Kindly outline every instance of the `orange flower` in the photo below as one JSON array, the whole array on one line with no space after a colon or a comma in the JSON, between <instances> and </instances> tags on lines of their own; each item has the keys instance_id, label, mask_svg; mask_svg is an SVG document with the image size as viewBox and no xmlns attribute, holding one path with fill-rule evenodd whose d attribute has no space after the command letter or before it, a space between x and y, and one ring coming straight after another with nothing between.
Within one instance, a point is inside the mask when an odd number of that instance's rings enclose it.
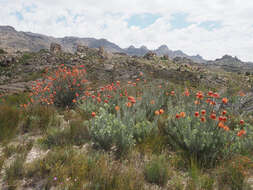
<instances>
[{"instance_id":1,"label":"orange flower","mask_svg":"<svg viewBox=\"0 0 253 190\"><path fill-rule=\"evenodd\" d=\"M196 104L200 104L200 102L196 100L195 99L194 104L198 105Z\"/></svg>"},{"instance_id":2,"label":"orange flower","mask_svg":"<svg viewBox=\"0 0 253 190\"><path fill-rule=\"evenodd\" d=\"M162 110L161 108L159 111L160 114L163 114L164 112L163 108Z\"/></svg>"},{"instance_id":3,"label":"orange flower","mask_svg":"<svg viewBox=\"0 0 253 190\"><path fill-rule=\"evenodd\" d=\"M240 124L243 125L244 125L245 121L244 123L244 120L240 120Z\"/></svg>"},{"instance_id":4,"label":"orange flower","mask_svg":"<svg viewBox=\"0 0 253 190\"><path fill-rule=\"evenodd\" d=\"M242 129L243 130L240 130L237 134L237 136L241 137L241 136L246 134L246 131Z\"/></svg>"},{"instance_id":5,"label":"orange flower","mask_svg":"<svg viewBox=\"0 0 253 190\"><path fill-rule=\"evenodd\" d=\"M181 115L179 116L183 118L187 115L186 114L185 112L182 112L178 115Z\"/></svg>"},{"instance_id":6,"label":"orange flower","mask_svg":"<svg viewBox=\"0 0 253 190\"><path fill-rule=\"evenodd\" d=\"M225 105L226 104L228 103L228 99L227 98L223 98L222 101Z\"/></svg>"},{"instance_id":7,"label":"orange flower","mask_svg":"<svg viewBox=\"0 0 253 190\"><path fill-rule=\"evenodd\" d=\"M131 102L127 102L126 105L127 107L131 107L132 105L132 103Z\"/></svg>"},{"instance_id":8,"label":"orange flower","mask_svg":"<svg viewBox=\"0 0 253 190\"><path fill-rule=\"evenodd\" d=\"M97 115L95 114L97 113L93 112L91 113L92 117L95 117Z\"/></svg>"},{"instance_id":9,"label":"orange flower","mask_svg":"<svg viewBox=\"0 0 253 190\"><path fill-rule=\"evenodd\" d=\"M201 110L201 114L204 115L206 114L206 110Z\"/></svg>"},{"instance_id":10,"label":"orange flower","mask_svg":"<svg viewBox=\"0 0 253 190\"><path fill-rule=\"evenodd\" d=\"M74 103L78 102L74 99L71 101Z\"/></svg>"},{"instance_id":11,"label":"orange flower","mask_svg":"<svg viewBox=\"0 0 253 190\"><path fill-rule=\"evenodd\" d=\"M115 110L118 111L120 110L120 107L119 106L115 106Z\"/></svg>"},{"instance_id":12,"label":"orange flower","mask_svg":"<svg viewBox=\"0 0 253 190\"><path fill-rule=\"evenodd\" d=\"M195 117L199 117L199 112L195 112Z\"/></svg>"},{"instance_id":13,"label":"orange flower","mask_svg":"<svg viewBox=\"0 0 253 190\"><path fill-rule=\"evenodd\" d=\"M159 115L160 113L157 109L155 112L155 115Z\"/></svg>"},{"instance_id":14,"label":"orange flower","mask_svg":"<svg viewBox=\"0 0 253 190\"><path fill-rule=\"evenodd\" d=\"M227 126L225 126L222 128L226 131L229 131L231 129Z\"/></svg>"},{"instance_id":15,"label":"orange flower","mask_svg":"<svg viewBox=\"0 0 253 190\"><path fill-rule=\"evenodd\" d=\"M225 126L223 122L219 122L218 125L218 127L223 128L225 127L223 126Z\"/></svg>"}]
</instances>

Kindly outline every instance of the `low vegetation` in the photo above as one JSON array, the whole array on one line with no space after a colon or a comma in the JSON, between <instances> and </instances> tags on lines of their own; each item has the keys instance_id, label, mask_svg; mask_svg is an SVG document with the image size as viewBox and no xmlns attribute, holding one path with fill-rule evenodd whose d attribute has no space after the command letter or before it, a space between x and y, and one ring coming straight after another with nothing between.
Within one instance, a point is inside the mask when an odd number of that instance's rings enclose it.
<instances>
[{"instance_id":1,"label":"low vegetation","mask_svg":"<svg viewBox=\"0 0 253 190\"><path fill-rule=\"evenodd\" d=\"M0 153L0 167L5 172L4 183L10 190L18 187L20 181L25 180L29 181L28 186L35 187L40 184L40 188L48 189L52 187L71 190L84 189L92 190L99 189L105 190L112 189L154 189L158 187L162 189L245 189L249 188L247 181L253 168L253 123L248 112L236 109L245 96L244 92L240 91L230 94L225 92L219 93L206 88L200 90L189 85L181 86L166 82L147 80L141 71L137 78L130 81L116 81L107 85L93 88L89 86L83 66L68 67L61 64L55 71L47 72L42 81L36 81L30 94L26 95L1 97L0 106L0 141L4 148ZM26 159L31 150L40 149L43 153L28 163ZM20 141L21 138L24 146L19 147L13 146L10 142ZM8 158L14 158L8 166Z\"/></svg>"}]
</instances>

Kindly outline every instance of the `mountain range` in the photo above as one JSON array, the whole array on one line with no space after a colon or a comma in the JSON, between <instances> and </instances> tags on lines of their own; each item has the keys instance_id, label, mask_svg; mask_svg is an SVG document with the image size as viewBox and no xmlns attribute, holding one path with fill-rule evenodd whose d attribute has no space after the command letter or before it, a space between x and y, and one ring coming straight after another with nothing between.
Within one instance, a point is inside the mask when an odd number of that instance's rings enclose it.
<instances>
[{"instance_id":1,"label":"mountain range","mask_svg":"<svg viewBox=\"0 0 253 190\"><path fill-rule=\"evenodd\" d=\"M85 45L91 48L98 48L102 45L108 52L116 52L125 53L129 55L143 56L144 55L151 50L144 46L137 48L133 46L126 48L122 48L115 44L105 39L85 38L73 37L69 37L57 38L40 34L29 32L16 31L14 27L10 26L0 26L0 48L5 49L11 51L18 51L16 50L25 51L38 51L42 49L49 49L51 43L59 43L64 51L71 52L73 53L76 49L77 45L80 44ZM167 55L171 58L180 57L185 57L199 63L206 62L202 57L198 55L194 56L190 56L179 50L174 51L169 49L166 45L163 45L158 48L152 51L156 53L158 56Z\"/></svg>"},{"instance_id":2,"label":"mountain range","mask_svg":"<svg viewBox=\"0 0 253 190\"><path fill-rule=\"evenodd\" d=\"M0 26L0 48L4 49L8 51L18 51L16 50L25 51L32 51L36 52L42 49L49 49L51 43L57 43L61 45L63 50L71 53L75 52L78 44L84 45L90 48L98 48L101 46L103 46L105 50L114 53L116 52L123 53L133 56L142 56L152 50L148 49L146 46L142 46L139 48L137 48L132 45L127 48L122 48L115 44L105 39L88 38L70 37L57 38L40 34L29 32L17 31L14 27L10 26ZM238 58L226 55L219 59L213 61L209 61L204 59L199 55L193 56L188 55L180 50L173 51L166 46L168 45L163 45L152 51L160 56L166 55L170 58L173 59L177 57L184 57L189 59L197 63L219 64L236 63L241 64L245 63L238 59ZM253 64L248 62L245 64Z\"/></svg>"}]
</instances>

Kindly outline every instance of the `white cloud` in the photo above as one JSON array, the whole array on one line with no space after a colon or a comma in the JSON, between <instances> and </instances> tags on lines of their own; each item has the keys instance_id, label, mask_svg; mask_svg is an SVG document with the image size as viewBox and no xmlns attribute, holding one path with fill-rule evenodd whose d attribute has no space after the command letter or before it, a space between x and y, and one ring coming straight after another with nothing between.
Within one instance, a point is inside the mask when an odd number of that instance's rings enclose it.
<instances>
[{"instance_id":1,"label":"white cloud","mask_svg":"<svg viewBox=\"0 0 253 190\"><path fill-rule=\"evenodd\" d=\"M242 1L238 0L180 0L176 1L160 0L101 0L97 1L91 0L74 0L70 1L58 0L38 0L34 1L30 0L0 0L0 25L9 25L13 26L18 30L35 32L58 37L71 36L105 38L123 47L131 45L139 46L144 45L152 49L156 48L162 44L167 44L170 49L180 49L189 54L199 54L203 56L207 59L214 59L225 54L231 54L240 58L246 61L253 61L253 55L251 52L253 48L253 0L247 0ZM134 14L149 13L162 15L151 25L142 29L139 27L129 27L126 20ZM187 22L195 23L185 28L172 30L170 20L173 14L182 12L188 14ZM200 23L207 21L219 21L223 27L210 31L206 30L199 26ZM24 19L20 20L12 13L16 11L20 12ZM66 18L65 22L56 22L60 18ZM26 8L32 6L31 11Z\"/></svg>"}]
</instances>

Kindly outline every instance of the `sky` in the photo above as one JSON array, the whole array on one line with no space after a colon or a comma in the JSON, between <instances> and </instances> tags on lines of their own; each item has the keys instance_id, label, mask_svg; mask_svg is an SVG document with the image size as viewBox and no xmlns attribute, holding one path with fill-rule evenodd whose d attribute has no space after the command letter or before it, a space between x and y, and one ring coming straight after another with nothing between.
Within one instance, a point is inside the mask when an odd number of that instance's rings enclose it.
<instances>
[{"instance_id":1,"label":"sky","mask_svg":"<svg viewBox=\"0 0 253 190\"><path fill-rule=\"evenodd\" d=\"M70 36L104 38L118 45L123 48L133 45L137 47L144 45L151 49L156 49L161 45L166 44L171 50L181 50L190 55L194 55L198 54L202 56L206 59L215 59L227 54L238 57L244 61L253 61L253 0L154 0L70 0L0 0L0 25L9 25L14 27L19 31L28 31L58 37Z\"/></svg>"}]
</instances>

